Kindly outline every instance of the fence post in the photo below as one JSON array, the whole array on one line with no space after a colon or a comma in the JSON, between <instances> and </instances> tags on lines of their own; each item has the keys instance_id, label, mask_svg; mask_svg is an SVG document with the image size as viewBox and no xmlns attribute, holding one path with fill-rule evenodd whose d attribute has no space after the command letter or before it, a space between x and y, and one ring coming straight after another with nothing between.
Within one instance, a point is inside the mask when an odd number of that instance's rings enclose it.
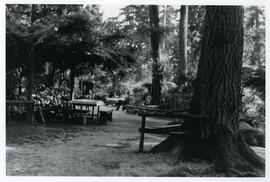
<instances>
[{"instance_id":1,"label":"fence post","mask_svg":"<svg viewBox=\"0 0 270 182\"><path fill-rule=\"evenodd\" d=\"M28 122L29 120L32 124L34 121L34 102L30 102L29 104L27 116Z\"/></svg>"},{"instance_id":2,"label":"fence post","mask_svg":"<svg viewBox=\"0 0 270 182\"><path fill-rule=\"evenodd\" d=\"M142 115L141 129L140 138L139 148L139 152L143 152L144 142L144 134L145 124L146 116L144 115Z\"/></svg>"}]
</instances>

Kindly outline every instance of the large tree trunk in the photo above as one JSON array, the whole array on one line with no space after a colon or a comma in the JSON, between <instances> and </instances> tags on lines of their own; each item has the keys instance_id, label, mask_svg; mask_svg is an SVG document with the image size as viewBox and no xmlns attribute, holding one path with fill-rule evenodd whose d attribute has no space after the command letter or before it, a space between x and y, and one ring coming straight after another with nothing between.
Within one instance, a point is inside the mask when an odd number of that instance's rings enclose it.
<instances>
[{"instance_id":1,"label":"large tree trunk","mask_svg":"<svg viewBox=\"0 0 270 182\"><path fill-rule=\"evenodd\" d=\"M187 69L186 70L187 54L187 35L188 17L188 6L184 5L181 5L180 13L179 28L179 60L177 74L177 79L178 85L181 84L184 79L186 75Z\"/></svg>"},{"instance_id":2,"label":"large tree trunk","mask_svg":"<svg viewBox=\"0 0 270 182\"><path fill-rule=\"evenodd\" d=\"M243 11L242 7L236 6L209 6L206 10L205 24L202 43L202 49L193 96L188 113L194 114L209 115L211 119L208 121L186 120L185 128L188 133L182 145L177 141L172 142L174 138L170 137L162 143L168 144L167 150L178 148L184 149L178 151L177 156L192 158L197 157L212 161L219 172L223 172L228 176L248 176L257 175L257 169L264 169L264 161L256 155L249 147L240 136L238 126L238 118L241 102L241 75L243 44ZM157 146L154 151L163 147Z\"/></svg>"},{"instance_id":3,"label":"large tree trunk","mask_svg":"<svg viewBox=\"0 0 270 182\"><path fill-rule=\"evenodd\" d=\"M194 92L189 111L191 113L198 113L210 115L213 121L210 126L216 129L209 129L204 123L201 130L196 132L197 133L196 140L201 139L200 135L209 136L216 132L218 126L222 126L222 128L226 128L231 131L234 135L238 133L238 118L241 101L241 70L242 64L243 42L242 7L224 7L207 7L207 10L205 20L205 26L203 34L201 58L200 58ZM190 126L189 131L194 129L193 125Z\"/></svg>"},{"instance_id":4,"label":"large tree trunk","mask_svg":"<svg viewBox=\"0 0 270 182\"><path fill-rule=\"evenodd\" d=\"M149 8L150 25L151 39L152 55L153 63L153 67L152 86L152 90L151 97L152 95L151 102L152 104L157 105L160 103L161 91L162 74L161 67L159 61L159 52L160 36L159 17L159 13L158 6L156 5L150 5Z\"/></svg>"}]
</instances>

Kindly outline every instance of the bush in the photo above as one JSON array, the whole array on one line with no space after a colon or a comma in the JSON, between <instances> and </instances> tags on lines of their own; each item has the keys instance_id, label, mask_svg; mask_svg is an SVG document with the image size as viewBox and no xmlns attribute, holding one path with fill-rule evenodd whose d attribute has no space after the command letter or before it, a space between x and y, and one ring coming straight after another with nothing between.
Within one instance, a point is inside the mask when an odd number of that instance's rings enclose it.
<instances>
[{"instance_id":1,"label":"bush","mask_svg":"<svg viewBox=\"0 0 270 182\"><path fill-rule=\"evenodd\" d=\"M192 91L191 84L187 84L187 85L182 84L180 87L166 88L166 86L163 86L162 93L162 98L160 106L161 109L176 110L180 110L187 109L191 100L192 95Z\"/></svg>"},{"instance_id":2,"label":"bush","mask_svg":"<svg viewBox=\"0 0 270 182\"><path fill-rule=\"evenodd\" d=\"M46 87L43 85L38 85L35 90L36 94L33 95L33 98L36 104L40 104L44 106L53 105L60 105L64 103L62 102L65 102L69 96L68 94L69 90L68 88L56 88L54 87L50 88Z\"/></svg>"},{"instance_id":3,"label":"bush","mask_svg":"<svg viewBox=\"0 0 270 182\"><path fill-rule=\"evenodd\" d=\"M133 105L138 106L149 105L151 100L151 97L147 88L143 86L139 87L137 87L133 89L133 95L130 100L130 104Z\"/></svg>"},{"instance_id":4,"label":"bush","mask_svg":"<svg viewBox=\"0 0 270 182\"><path fill-rule=\"evenodd\" d=\"M260 122L264 122L265 120L265 103L257 94L257 92L249 88L244 88L243 91L244 95L242 99L243 101L243 110L244 110L247 117L251 117L254 118L255 124L257 124Z\"/></svg>"},{"instance_id":5,"label":"bush","mask_svg":"<svg viewBox=\"0 0 270 182\"><path fill-rule=\"evenodd\" d=\"M94 99L97 100L102 100L103 102L107 102L106 101L107 94L103 92L98 92L100 93L96 93Z\"/></svg>"}]
</instances>

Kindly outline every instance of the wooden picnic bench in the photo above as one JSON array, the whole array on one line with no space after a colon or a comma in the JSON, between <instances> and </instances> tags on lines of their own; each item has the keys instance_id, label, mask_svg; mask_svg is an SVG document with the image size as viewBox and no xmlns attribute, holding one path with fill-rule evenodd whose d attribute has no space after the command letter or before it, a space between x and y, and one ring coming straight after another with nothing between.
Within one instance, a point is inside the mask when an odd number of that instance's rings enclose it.
<instances>
[{"instance_id":1,"label":"wooden picnic bench","mask_svg":"<svg viewBox=\"0 0 270 182\"><path fill-rule=\"evenodd\" d=\"M83 119L85 114L86 114L90 111L78 109L70 107L56 106L52 106L42 107L38 105L37 106L36 114L35 118L41 120L43 123L44 124L48 121L52 122L54 121L58 122L61 121L62 123L66 122L75 121L78 119Z\"/></svg>"},{"instance_id":2,"label":"wooden picnic bench","mask_svg":"<svg viewBox=\"0 0 270 182\"><path fill-rule=\"evenodd\" d=\"M85 125L86 123L84 117L85 119L85 116L90 112L87 110L85 110L73 108L62 108L60 109L63 115L63 121L64 121L68 120L74 122L72 121L76 121L77 123L77 118L79 121L83 121L81 123Z\"/></svg>"},{"instance_id":3,"label":"wooden picnic bench","mask_svg":"<svg viewBox=\"0 0 270 182\"><path fill-rule=\"evenodd\" d=\"M186 119L206 120L209 119L209 116L203 115L196 115L187 113L186 110L177 111L173 111L157 109L134 106L135 108L140 109L139 116L141 116L141 127L139 128L140 136L139 148L139 152L143 152L144 144L144 134L146 133L155 134L159 134L180 135L186 135L186 131L184 131L183 127L183 123L176 124L172 125L161 126L155 127L145 127L146 123L146 118L149 117L169 118ZM133 108L133 106L128 106L129 108Z\"/></svg>"},{"instance_id":4,"label":"wooden picnic bench","mask_svg":"<svg viewBox=\"0 0 270 182\"><path fill-rule=\"evenodd\" d=\"M73 108L77 108L83 110L88 110L89 112L89 114L87 114L86 119L89 118L91 118L92 122L94 120L94 116L96 116L97 120L99 120L99 116L100 112L99 113L100 106L102 106L106 104L102 101L100 100L96 100L80 99L74 99L76 100L72 100L71 103L73 106ZM96 115L95 112L95 107L96 109Z\"/></svg>"},{"instance_id":5,"label":"wooden picnic bench","mask_svg":"<svg viewBox=\"0 0 270 182\"><path fill-rule=\"evenodd\" d=\"M106 126L107 122L108 121L112 121L112 116L113 110L109 109L111 110L100 110L99 112L99 116L100 114L99 119L100 120L99 123L101 124L105 124Z\"/></svg>"},{"instance_id":6,"label":"wooden picnic bench","mask_svg":"<svg viewBox=\"0 0 270 182\"><path fill-rule=\"evenodd\" d=\"M55 116L60 116L58 117L53 117L63 122L69 121L78 123L78 121L82 121L80 122L85 125L87 122L89 118L93 124L95 122L101 124L106 124L107 121L111 121L112 119L112 110L99 110L100 106L104 105L104 103L98 100L92 100L78 99L76 100L69 101L69 103L64 105L54 106L44 107L40 107L40 110L42 115L41 116L45 115L45 117L41 117L42 121L45 123L46 116L49 116L53 114ZM95 115L97 119L94 121L94 117Z\"/></svg>"}]
</instances>

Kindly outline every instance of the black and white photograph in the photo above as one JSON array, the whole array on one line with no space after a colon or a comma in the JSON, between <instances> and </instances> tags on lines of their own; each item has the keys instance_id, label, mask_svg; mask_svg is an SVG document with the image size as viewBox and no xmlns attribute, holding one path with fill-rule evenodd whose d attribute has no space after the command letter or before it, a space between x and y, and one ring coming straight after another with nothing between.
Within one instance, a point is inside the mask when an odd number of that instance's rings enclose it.
<instances>
[{"instance_id":1,"label":"black and white photograph","mask_svg":"<svg viewBox=\"0 0 270 182\"><path fill-rule=\"evenodd\" d=\"M3 79L5 83L5 104L2 109L3 121L5 163L3 171L5 177L54 177L149 177L160 179L190 179L185 177L215 177L245 179L252 177L256 180L269 180L266 165L267 122L266 111L266 27L267 4L234 4L230 5L192 4L177 2L134 4L101 4L88 1L84 3L47 3L3 3L5 13L3 46L5 55Z\"/></svg>"}]
</instances>

